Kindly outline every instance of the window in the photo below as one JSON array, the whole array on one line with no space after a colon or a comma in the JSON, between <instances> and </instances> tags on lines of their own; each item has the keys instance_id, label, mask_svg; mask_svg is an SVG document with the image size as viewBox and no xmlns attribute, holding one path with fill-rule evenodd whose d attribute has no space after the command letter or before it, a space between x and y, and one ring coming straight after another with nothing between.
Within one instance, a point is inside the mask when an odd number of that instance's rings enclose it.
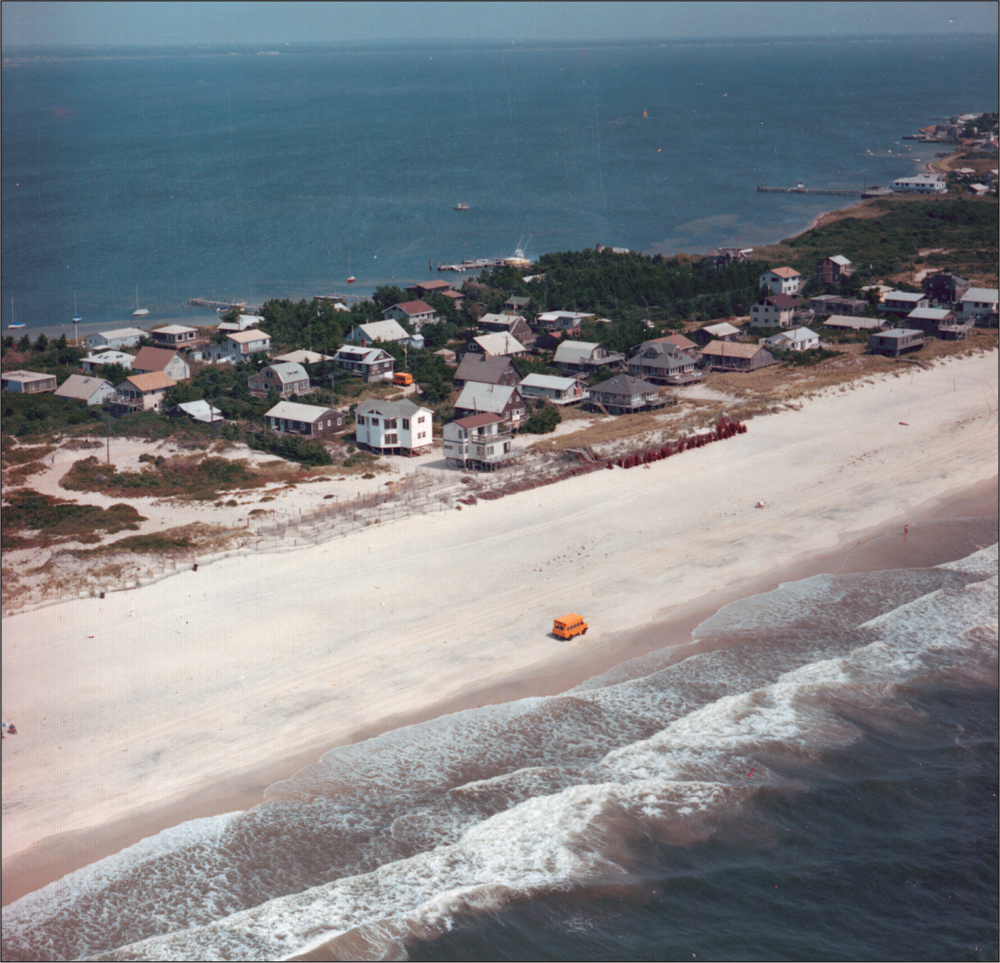
<instances>
[{"instance_id":1,"label":"window","mask_svg":"<svg viewBox=\"0 0 1000 963\"><path fill-rule=\"evenodd\" d=\"M362 415L358 415L357 418L357 423L360 425L364 425L366 424L366 420L364 416Z\"/></svg>"},{"instance_id":2,"label":"window","mask_svg":"<svg viewBox=\"0 0 1000 963\"><path fill-rule=\"evenodd\" d=\"M404 430L409 430L410 428L410 423L409 419L402 419L402 426Z\"/></svg>"},{"instance_id":3,"label":"window","mask_svg":"<svg viewBox=\"0 0 1000 963\"><path fill-rule=\"evenodd\" d=\"M425 420L425 416L422 415L417 418L417 423L419 424L423 424Z\"/></svg>"}]
</instances>

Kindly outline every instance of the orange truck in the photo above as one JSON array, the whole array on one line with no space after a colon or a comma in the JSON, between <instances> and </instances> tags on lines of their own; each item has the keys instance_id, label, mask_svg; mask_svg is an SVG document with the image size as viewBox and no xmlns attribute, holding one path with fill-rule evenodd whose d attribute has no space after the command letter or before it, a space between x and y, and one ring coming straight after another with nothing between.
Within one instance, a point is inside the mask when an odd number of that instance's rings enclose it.
<instances>
[{"instance_id":1,"label":"orange truck","mask_svg":"<svg viewBox=\"0 0 1000 963\"><path fill-rule=\"evenodd\" d=\"M566 639L570 639L577 635L583 635L587 633L588 626L583 619L583 617L575 613L571 613L559 618L555 619L553 625L553 634L559 638Z\"/></svg>"}]
</instances>

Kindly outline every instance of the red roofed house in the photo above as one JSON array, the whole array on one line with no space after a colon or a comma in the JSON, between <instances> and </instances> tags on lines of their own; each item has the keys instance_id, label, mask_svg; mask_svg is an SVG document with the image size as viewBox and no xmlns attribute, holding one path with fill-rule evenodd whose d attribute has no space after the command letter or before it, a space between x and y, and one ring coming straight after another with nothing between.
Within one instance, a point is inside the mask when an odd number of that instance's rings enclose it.
<instances>
[{"instance_id":1,"label":"red roofed house","mask_svg":"<svg viewBox=\"0 0 1000 963\"><path fill-rule=\"evenodd\" d=\"M160 371L165 373L176 381L187 380L190 376L190 368L187 362L177 351L169 349L156 347L142 347L137 354L131 364L132 371L139 374Z\"/></svg>"},{"instance_id":2,"label":"red roofed house","mask_svg":"<svg viewBox=\"0 0 1000 963\"><path fill-rule=\"evenodd\" d=\"M108 401L112 414L119 415L148 410L159 412L163 410L164 395L167 389L175 386L176 382L162 371L141 374L134 374L115 385L116 394Z\"/></svg>"},{"instance_id":3,"label":"red roofed house","mask_svg":"<svg viewBox=\"0 0 1000 963\"><path fill-rule=\"evenodd\" d=\"M382 312L385 320L407 321L418 330L425 324L435 322L437 319L433 308L421 300L416 300L393 305Z\"/></svg>"}]
</instances>

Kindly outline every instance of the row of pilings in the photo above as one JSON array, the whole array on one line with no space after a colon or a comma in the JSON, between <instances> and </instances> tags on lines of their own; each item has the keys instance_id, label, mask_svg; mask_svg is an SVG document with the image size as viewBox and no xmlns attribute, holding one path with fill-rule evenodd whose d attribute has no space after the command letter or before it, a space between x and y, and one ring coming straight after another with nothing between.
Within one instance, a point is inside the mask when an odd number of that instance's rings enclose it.
<instances>
[{"instance_id":1,"label":"row of pilings","mask_svg":"<svg viewBox=\"0 0 1000 963\"><path fill-rule=\"evenodd\" d=\"M605 467L611 469L615 467L628 468L641 466L719 441L747 432L747 426L738 420L724 417L718 421L714 429L706 434L699 434L669 442L663 445L628 454L607 461Z\"/></svg>"}]
</instances>

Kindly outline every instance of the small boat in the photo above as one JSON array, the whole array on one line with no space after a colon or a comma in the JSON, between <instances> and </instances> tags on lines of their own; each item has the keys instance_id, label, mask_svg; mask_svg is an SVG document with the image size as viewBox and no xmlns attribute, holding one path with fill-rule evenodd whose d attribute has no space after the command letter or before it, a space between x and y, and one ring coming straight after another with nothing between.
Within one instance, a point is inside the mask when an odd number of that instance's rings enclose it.
<instances>
[{"instance_id":1,"label":"small boat","mask_svg":"<svg viewBox=\"0 0 1000 963\"><path fill-rule=\"evenodd\" d=\"M136 285L136 303L137 307L133 314L134 317L141 317L149 315L149 310L144 308L139 308L138 287Z\"/></svg>"},{"instance_id":2,"label":"small boat","mask_svg":"<svg viewBox=\"0 0 1000 963\"><path fill-rule=\"evenodd\" d=\"M11 297L11 321L8 326L8 329L13 330L26 328L26 322L16 322L13 320L14 316L14 299Z\"/></svg>"},{"instance_id":3,"label":"small boat","mask_svg":"<svg viewBox=\"0 0 1000 963\"><path fill-rule=\"evenodd\" d=\"M467 210L470 208L466 202L460 202L454 205L454 210Z\"/></svg>"},{"instance_id":4,"label":"small boat","mask_svg":"<svg viewBox=\"0 0 1000 963\"><path fill-rule=\"evenodd\" d=\"M347 278L347 283L354 283L356 280L355 276L352 275Z\"/></svg>"},{"instance_id":5,"label":"small boat","mask_svg":"<svg viewBox=\"0 0 1000 963\"><path fill-rule=\"evenodd\" d=\"M72 321L74 324L79 323L84 319L78 314L77 301L77 295L74 291L74 316L72 317Z\"/></svg>"}]
</instances>

